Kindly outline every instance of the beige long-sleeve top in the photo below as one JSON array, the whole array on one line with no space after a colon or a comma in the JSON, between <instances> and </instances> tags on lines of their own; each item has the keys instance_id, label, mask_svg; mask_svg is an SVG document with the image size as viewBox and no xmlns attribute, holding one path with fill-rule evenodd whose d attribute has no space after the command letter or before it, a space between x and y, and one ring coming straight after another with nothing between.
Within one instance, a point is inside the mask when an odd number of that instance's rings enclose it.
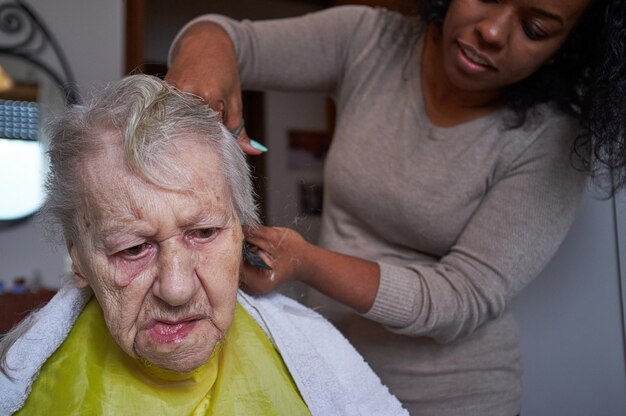
<instances>
[{"instance_id":1,"label":"beige long-sleeve top","mask_svg":"<svg viewBox=\"0 0 626 416\"><path fill-rule=\"evenodd\" d=\"M585 175L571 168L570 155L577 128L575 121L546 105L538 106L536 116L522 128L506 128L509 113L505 110L450 128L435 127L425 113L420 83L421 37L417 21L383 10L349 5L297 18L276 21L238 22L219 16L203 16L222 25L234 41L244 88L326 92L335 98L337 106L336 129L324 172L325 189L321 244L329 249L379 262L382 277L374 306L363 318L316 296L314 302L336 323L409 410L416 415L514 415L520 411L520 367L515 325L506 304L540 272L563 240L571 224L585 188Z\"/></svg>"}]
</instances>

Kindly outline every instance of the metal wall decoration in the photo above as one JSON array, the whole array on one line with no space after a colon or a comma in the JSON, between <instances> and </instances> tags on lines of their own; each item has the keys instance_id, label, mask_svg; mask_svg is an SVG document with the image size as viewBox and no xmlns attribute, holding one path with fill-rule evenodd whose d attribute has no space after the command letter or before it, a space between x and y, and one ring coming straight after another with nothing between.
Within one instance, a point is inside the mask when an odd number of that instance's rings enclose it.
<instances>
[{"instance_id":1,"label":"metal wall decoration","mask_svg":"<svg viewBox=\"0 0 626 416\"><path fill-rule=\"evenodd\" d=\"M73 104L78 102L78 96L73 75L61 48L40 18L21 0L0 0L0 53L21 58L44 70L62 89L68 103Z\"/></svg>"}]
</instances>

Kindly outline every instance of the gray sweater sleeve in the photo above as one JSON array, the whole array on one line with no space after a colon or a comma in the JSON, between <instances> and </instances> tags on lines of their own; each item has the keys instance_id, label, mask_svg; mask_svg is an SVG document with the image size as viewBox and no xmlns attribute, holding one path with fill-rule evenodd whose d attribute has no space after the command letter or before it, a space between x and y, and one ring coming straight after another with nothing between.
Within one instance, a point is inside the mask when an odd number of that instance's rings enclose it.
<instances>
[{"instance_id":1,"label":"gray sweater sleeve","mask_svg":"<svg viewBox=\"0 0 626 416\"><path fill-rule=\"evenodd\" d=\"M558 249L573 221L586 187L586 175L572 168L570 157L572 138L577 135L576 124L564 116L553 120L548 120L530 146L506 165L498 167L500 179L491 187L450 251L434 263L402 267L381 263L381 281L375 304L365 316L386 325L393 332L414 336L425 335L442 342L448 342L471 333L485 321L499 317L504 312L509 301L539 273Z\"/></svg>"},{"instance_id":2,"label":"gray sweater sleeve","mask_svg":"<svg viewBox=\"0 0 626 416\"><path fill-rule=\"evenodd\" d=\"M256 21L245 20L237 21L225 16L212 14L201 16L191 21L181 30L172 44L174 45L187 28L198 21L211 21L220 25L229 35L235 46L242 85L244 89L250 89L286 91L293 90L333 94L342 75L350 46L365 40L355 39L355 36L365 37L367 32L358 30L361 26L366 26L373 17L371 9L360 6L341 6L298 17L274 20Z\"/></svg>"}]
</instances>

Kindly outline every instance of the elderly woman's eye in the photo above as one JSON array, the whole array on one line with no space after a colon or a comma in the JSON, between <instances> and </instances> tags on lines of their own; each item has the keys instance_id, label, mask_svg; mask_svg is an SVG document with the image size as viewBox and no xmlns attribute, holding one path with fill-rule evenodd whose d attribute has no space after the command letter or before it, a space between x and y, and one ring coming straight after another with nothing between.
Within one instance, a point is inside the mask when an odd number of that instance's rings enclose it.
<instances>
[{"instance_id":1,"label":"elderly woman's eye","mask_svg":"<svg viewBox=\"0 0 626 416\"><path fill-rule=\"evenodd\" d=\"M121 251L120 250L120 254L126 257L132 258L139 257L143 254L150 248L150 244L148 243L143 243L128 248Z\"/></svg>"},{"instance_id":2,"label":"elderly woman's eye","mask_svg":"<svg viewBox=\"0 0 626 416\"><path fill-rule=\"evenodd\" d=\"M194 238L203 239L208 239L214 236L217 232L217 228L213 227L208 227L210 228L205 228L194 230L192 234Z\"/></svg>"}]
</instances>

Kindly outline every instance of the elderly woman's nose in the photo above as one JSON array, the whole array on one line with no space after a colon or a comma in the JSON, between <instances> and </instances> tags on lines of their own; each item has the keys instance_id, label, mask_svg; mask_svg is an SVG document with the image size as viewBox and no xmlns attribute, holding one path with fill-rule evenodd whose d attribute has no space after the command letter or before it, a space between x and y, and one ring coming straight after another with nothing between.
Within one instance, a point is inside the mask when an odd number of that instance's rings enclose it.
<instances>
[{"instance_id":1,"label":"elderly woman's nose","mask_svg":"<svg viewBox=\"0 0 626 416\"><path fill-rule=\"evenodd\" d=\"M176 244L165 244L160 249L157 276L153 285L153 294L168 304L174 306L180 306L185 304L193 298L201 286L200 282L196 273L197 256L191 251Z\"/></svg>"},{"instance_id":2,"label":"elderly woman's nose","mask_svg":"<svg viewBox=\"0 0 626 416\"><path fill-rule=\"evenodd\" d=\"M494 46L499 48L504 47L511 33L511 26L514 21L513 10L507 7L495 7L491 12L487 14L477 23L475 27L482 41L491 46Z\"/></svg>"}]
</instances>

